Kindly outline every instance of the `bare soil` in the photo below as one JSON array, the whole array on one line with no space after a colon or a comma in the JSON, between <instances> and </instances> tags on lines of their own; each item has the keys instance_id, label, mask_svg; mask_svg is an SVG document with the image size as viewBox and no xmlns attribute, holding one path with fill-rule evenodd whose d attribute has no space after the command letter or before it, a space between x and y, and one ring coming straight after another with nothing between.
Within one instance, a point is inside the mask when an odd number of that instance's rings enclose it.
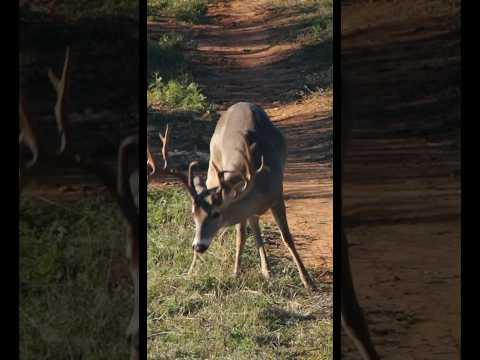
<instances>
[{"instance_id":1,"label":"bare soil","mask_svg":"<svg viewBox=\"0 0 480 360\"><path fill-rule=\"evenodd\" d=\"M359 89L367 89L357 93L359 128L355 133L351 158L346 163L345 209L348 217L353 275L360 299L369 321L373 339L383 359L459 359L460 305L460 100L459 86L460 58L459 14L451 7L437 0L436 5L425 1L397 3L379 1L373 4L358 1L342 8L342 62L355 73ZM349 339L343 337L343 359L359 359L358 355Z\"/></svg>"}]
</instances>

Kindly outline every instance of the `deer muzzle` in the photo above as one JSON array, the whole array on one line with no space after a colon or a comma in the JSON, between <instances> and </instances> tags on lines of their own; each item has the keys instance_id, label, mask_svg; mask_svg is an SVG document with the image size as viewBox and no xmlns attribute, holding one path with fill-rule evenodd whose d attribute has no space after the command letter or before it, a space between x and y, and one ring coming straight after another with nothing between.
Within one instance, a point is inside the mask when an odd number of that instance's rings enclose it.
<instances>
[{"instance_id":1,"label":"deer muzzle","mask_svg":"<svg viewBox=\"0 0 480 360\"><path fill-rule=\"evenodd\" d=\"M207 245L199 244L195 244L192 246L194 251L201 254L205 252L208 248L208 246Z\"/></svg>"}]
</instances>

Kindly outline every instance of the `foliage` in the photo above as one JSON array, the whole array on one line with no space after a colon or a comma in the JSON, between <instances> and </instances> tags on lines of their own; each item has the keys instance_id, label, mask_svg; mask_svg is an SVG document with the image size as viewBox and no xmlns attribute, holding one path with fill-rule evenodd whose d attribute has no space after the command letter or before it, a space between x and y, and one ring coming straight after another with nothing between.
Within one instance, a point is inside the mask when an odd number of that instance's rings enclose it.
<instances>
[{"instance_id":1,"label":"foliage","mask_svg":"<svg viewBox=\"0 0 480 360\"><path fill-rule=\"evenodd\" d=\"M198 23L203 19L207 11L207 0L149 0L147 6L147 16L162 16L173 17L180 21L192 23Z\"/></svg>"}]
</instances>

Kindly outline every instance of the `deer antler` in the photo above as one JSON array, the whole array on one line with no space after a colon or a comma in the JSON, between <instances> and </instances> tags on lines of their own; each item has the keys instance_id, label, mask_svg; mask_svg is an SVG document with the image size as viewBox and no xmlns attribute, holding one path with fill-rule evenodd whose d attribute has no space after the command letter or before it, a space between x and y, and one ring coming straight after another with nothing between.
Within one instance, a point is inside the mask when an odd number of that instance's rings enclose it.
<instances>
[{"instance_id":1,"label":"deer antler","mask_svg":"<svg viewBox=\"0 0 480 360\"><path fill-rule=\"evenodd\" d=\"M26 165L27 169L31 167L37 162L39 154L39 148L37 139L34 131L30 123L30 119L25 104L25 99L21 94L20 98L19 109L19 121L20 131L19 140L19 144L24 143L26 144L32 153L33 157Z\"/></svg>"},{"instance_id":2,"label":"deer antler","mask_svg":"<svg viewBox=\"0 0 480 360\"><path fill-rule=\"evenodd\" d=\"M168 149L170 138L170 133L168 123L165 130L165 135L161 136L163 135L160 133L159 134L162 144L162 155L164 160L164 164L163 168L164 170L168 168Z\"/></svg>"},{"instance_id":3,"label":"deer antler","mask_svg":"<svg viewBox=\"0 0 480 360\"><path fill-rule=\"evenodd\" d=\"M247 174L246 178L248 183L244 186L248 186L248 184L252 182L255 177L258 174L263 170L264 166L263 155L261 157L261 161L259 169L255 169L254 164L252 158L252 152L249 145L248 144L246 139L244 139L243 146L244 147L243 151L239 150L244 160L245 170L246 168Z\"/></svg>"},{"instance_id":4,"label":"deer antler","mask_svg":"<svg viewBox=\"0 0 480 360\"><path fill-rule=\"evenodd\" d=\"M230 173L230 171L221 171L216 163L212 160L211 164L212 164L217 181L219 185L217 192L218 193L225 189L225 190L229 190L230 186L226 183L224 175L227 173ZM239 175L243 176L240 172Z\"/></svg>"},{"instance_id":5,"label":"deer antler","mask_svg":"<svg viewBox=\"0 0 480 360\"><path fill-rule=\"evenodd\" d=\"M57 123L58 131L60 135L60 147L57 153L61 154L65 151L68 141L68 122L66 119L65 105L67 96L65 96L68 91L70 75L70 48L67 46L64 64L61 77L59 80L50 67L48 71L48 76L57 94L57 101L55 107L55 115Z\"/></svg>"},{"instance_id":6,"label":"deer antler","mask_svg":"<svg viewBox=\"0 0 480 360\"><path fill-rule=\"evenodd\" d=\"M231 186L226 183L224 176L226 173L230 173L235 174L242 178L244 185L240 191L241 192L236 192L234 198L237 199L243 193L248 193L248 190L252 185L257 174L259 174L264 168L264 158L262 154L261 159L261 164L259 168L255 169L253 164L251 150L249 146L245 137L243 137L244 140L243 145L243 149L238 149L243 159L243 163L245 167L245 173L238 171L220 170L216 163L212 161L212 165L219 184L218 193L225 189L226 190L230 190Z\"/></svg>"},{"instance_id":7,"label":"deer antler","mask_svg":"<svg viewBox=\"0 0 480 360\"><path fill-rule=\"evenodd\" d=\"M152 176L156 171L156 164L154 159L153 156L150 144L147 140L147 166L150 166L152 170L149 174L149 176Z\"/></svg>"},{"instance_id":8,"label":"deer antler","mask_svg":"<svg viewBox=\"0 0 480 360\"><path fill-rule=\"evenodd\" d=\"M193 168L198 165L198 161L194 161L190 162L188 169L188 176L181 172L168 166L168 155L170 136L170 130L168 124L164 135L159 134L162 145L162 154L164 162L163 168L160 171L161 174L170 175L179 179L187 190L194 201L197 200L198 196L193 181Z\"/></svg>"}]
</instances>

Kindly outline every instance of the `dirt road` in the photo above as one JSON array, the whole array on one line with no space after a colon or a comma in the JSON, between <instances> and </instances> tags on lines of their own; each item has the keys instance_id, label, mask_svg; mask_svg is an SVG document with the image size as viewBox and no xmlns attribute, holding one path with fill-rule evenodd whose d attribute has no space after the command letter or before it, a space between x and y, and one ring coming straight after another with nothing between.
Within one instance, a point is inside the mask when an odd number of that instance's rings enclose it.
<instances>
[{"instance_id":1,"label":"dirt road","mask_svg":"<svg viewBox=\"0 0 480 360\"><path fill-rule=\"evenodd\" d=\"M350 238L353 276L372 331L373 338L383 359L459 359L460 303L460 62L460 26L458 13L453 4L439 1L369 2L356 1L342 8L342 61L357 77L359 89L368 89L356 92L359 125L351 157L345 166L348 183L344 191ZM358 354L345 336L343 351L344 359L358 359Z\"/></svg>"}]
</instances>

